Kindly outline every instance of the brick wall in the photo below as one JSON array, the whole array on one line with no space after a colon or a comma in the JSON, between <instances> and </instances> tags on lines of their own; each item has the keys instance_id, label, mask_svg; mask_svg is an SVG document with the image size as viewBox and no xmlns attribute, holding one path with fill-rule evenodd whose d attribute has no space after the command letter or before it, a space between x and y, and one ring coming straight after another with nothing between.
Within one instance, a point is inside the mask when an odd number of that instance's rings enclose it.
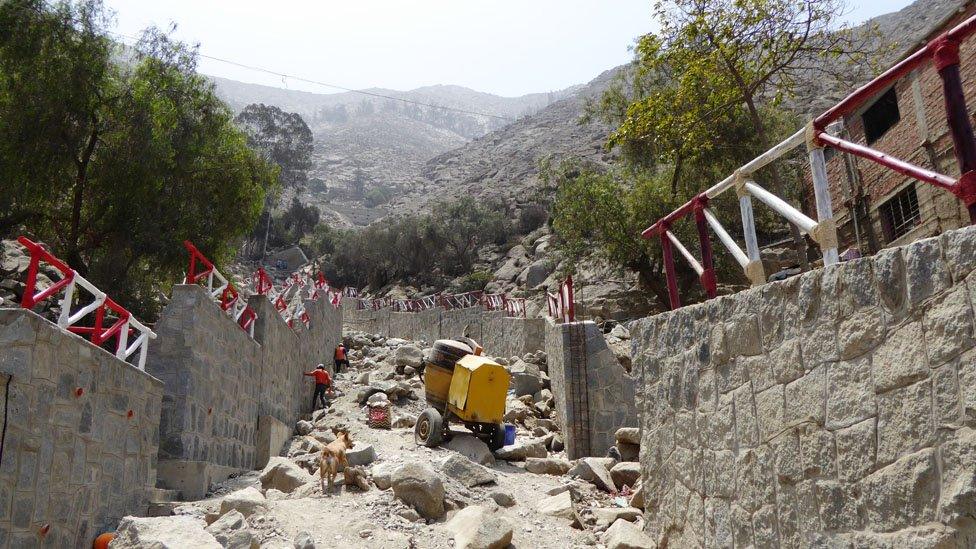
<instances>
[{"instance_id":1,"label":"brick wall","mask_svg":"<svg viewBox=\"0 0 976 549\"><path fill-rule=\"evenodd\" d=\"M557 419L564 437L567 455L571 459L589 456L602 456L614 443L616 429L638 425L634 378L626 372L608 347L602 333L592 321L557 324L550 320L546 323L545 344L552 390L556 404Z\"/></svg>"},{"instance_id":2,"label":"brick wall","mask_svg":"<svg viewBox=\"0 0 976 549\"><path fill-rule=\"evenodd\" d=\"M976 301L976 228L970 227L881 253L638 321L634 325L634 362L644 381L641 470L646 494L646 532L669 546L734 546L973 547L976 541L976 345L973 311Z\"/></svg>"},{"instance_id":3,"label":"brick wall","mask_svg":"<svg viewBox=\"0 0 976 549\"><path fill-rule=\"evenodd\" d=\"M353 299L343 303L343 325L346 330L352 330L431 343L437 339L461 337L466 331L485 348L487 354L494 356L520 356L544 348L544 318L520 318L506 317L503 311L485 311L481 307L447 310L437 308L415 313L395 312L388 308L377 310L357 310Z\"/></svg>"},{"instance_id":4,"label":"brick wall","mask_svg":"<svg viewBox=\"0 0 976 549\"><path fill-rule=\"evenodd\" d=\"M114 527L124 515L143 515L147 510L150 492L155 483L162 382L29 311L20 309L0 309L0 383L9 384L9 399L0 387L0 400L6 408L6 434L0 466L0 548L45 547L89 547L97 533ZM51 526L42 543L38 533L46 524Z\"/></svg>"}]
</instances>

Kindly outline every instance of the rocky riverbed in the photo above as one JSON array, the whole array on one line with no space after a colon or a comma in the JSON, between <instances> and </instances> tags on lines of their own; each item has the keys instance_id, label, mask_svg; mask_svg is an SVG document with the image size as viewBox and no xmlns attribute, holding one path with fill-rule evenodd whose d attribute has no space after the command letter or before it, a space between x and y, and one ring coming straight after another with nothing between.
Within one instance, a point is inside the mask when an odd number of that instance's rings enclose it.
<instances>
[{"instance_id":1,"label":"rocky riverbed","mask_svg":"<svg viewBox=\"0 0 976 549\"><path fill-rule=\"evenodd\" d=\"M165 516L123 519L111 548L155 547L272 548L354 547L399 548L607 547L617 549L654 546L642 533L642 498L637 460L639 438L636 428L621 428L613 456L567 460L548 382L545 354L541 351L521 357L495 357L514 374L507 401L506 421L517 426L516 443L494 452L460 425L453 426L454 436L439 448L427 448L414 442L413 423L425 406L422 383L415 369L429 350L419 343L355 332L344 338L350 349L351 369L336 376L338 391L328 407L296 422L294 435L262 471L248 472L214 486L206 500L157 506ZM321 492L317 473L320 450L338 428L348 429L355 444L348 454L350 469L339 475L335 492ZM366 414L370 403L391 407L391 429L369 427Z\"/></svg>"}]
</instances>

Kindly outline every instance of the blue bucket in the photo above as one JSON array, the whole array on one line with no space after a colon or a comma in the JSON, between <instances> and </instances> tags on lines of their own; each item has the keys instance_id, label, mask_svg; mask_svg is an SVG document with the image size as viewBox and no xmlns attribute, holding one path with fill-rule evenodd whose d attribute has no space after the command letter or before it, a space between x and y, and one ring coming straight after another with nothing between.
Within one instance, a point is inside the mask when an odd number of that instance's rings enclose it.
<instances>
[{"instance_id":1,"label":"blue bucket","mask_svg":"<svg viewBox=\"0 0 976 549\"><path fill-rule=\"evenodd\" d=\"M513 445L515 442L516 429L515 425L505 423L504 426L504 445L506 446Z\"/></svg>"}]
</instances>

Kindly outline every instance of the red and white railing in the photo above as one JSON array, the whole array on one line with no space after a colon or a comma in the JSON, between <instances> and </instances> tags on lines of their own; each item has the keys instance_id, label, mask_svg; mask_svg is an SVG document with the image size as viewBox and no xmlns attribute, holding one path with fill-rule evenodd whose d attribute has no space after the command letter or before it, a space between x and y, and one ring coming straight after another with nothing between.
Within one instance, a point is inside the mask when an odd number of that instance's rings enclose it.
<instances>
[{"instance_id":1,"label":"red and white railing","mask_svg":"<svg viewBox=\"0 0 976 549\"><path fill-rule=\"evenodd\" d=\"M313 276L309 273L297 272L291 274L285 281L280 291L276 290L272 279L263 268L259 267L252 278L256 293L267 296L280 316L287 322L290 327L294 327L295 321L299 320L307 327L310 323L310 317L304 305L303 290L308 292L307 298L313 302L325 297L332 306L337 309L341 306L342 290L336 290L331 288L324 274L320 271ZM293 287L297 288L297 296L293 294L294 307L290 305L286 296L289 290Z\"/></svg>"},{"instance_id":2,"label":"red and white railing","mask_svg":"<svg viewBox=\"0 0 976 549\"><path fill-rule=\"evenodd\" d=\"M134 366L144 371L149 340L157 337L155 333L136 319L125 309L109 298L73 269L50 253L40 244L21 236L17 240L31 255L21 308L32 309L39 303L63 291L59 304L61 310L57 323L60 328L81 335L87 335L94 345L101 346L115 338L115 356L121 360L127 360L138 352ZM44 290L37 291L37 276L41 261L53 267L61 274L62 278ZM72 312L75 299L75 290L79 287L91 295L91 301ZM94 313L94 324L90 326L78 326L78 322ZM137 333L137 337L130 344L129 337ZM106 327L106 321L112 323Z\"/></svg>"},{"instance_id":3,"label":"red and white railing","mask_svg":"<svg viewBox=\"0 0 976 549\"><path fill-rule=\"evenodd\" d=\"M215 267L213 263L188 240L183 242L190 255L188 270L183 284L196 284L205 280L205 285L212 298L217 302L222 310L228 312L235 322L253 338L254 332L254 325L257 318L256 312L248 305L235 286L224 277Z\"/></svg>"},{"instance_id":4,"label":"red and white railing","mask_svg":"<svg viewBox=\"0 0 976 549\"><path fill-rule=\"evenodd\" d=\"M476 306L480 304L483 292L479 291L473 291L460 294L440 294L440 300L441 306L446 310L467 308Z\"/></svg>"},{"instance_id":5,"label":"red and white railing","mask_svg":"<svg viewBox=\"0 0 976 549\"><path fill-rule=\"evenodd\" d=\"M566 324L575 320L574 295L572 277L568 276L561 284L556 294L547 292L547 306L549 317Z\"/></svg>"},{"instance_id":6,"label":"red and white railing","mask_svg":"<svg viewBox=\"0 0 976 549\"><path fill-rule=\"evenodd\" d=\"M755 227L752 199L757 199L808 235L820 246L825 265L838 263L838 241L828 186L824 147L828 146L879 164L895 172L950 191L967 205L972 222L976 223L976 145L961 82L959 48L961 42L976 31L976 15L929 43L853 93L798 131L643 231L643 238L660 238L671 309L681 307L673 255L675 249L684 257L698 276L708 298L716 297L716 279L709 227L729 251L753 285L763 284L766 277L761 261ZM833 123L854 112L870 99L930 59L934 62L942 81L947 121L961 175L958 179L917 166L866 146L845 140L829 132ZM807 150L814 190L817 219L813 219L756 183L753 174L804 144ZM738 196L745 250L741 248L722 225L714 211L709 208L709 201L733 188ZM683 218L694 214L701 255L700 262L679 240L672 231L673 225Z\"/></svg>"},{"instance_id":7,"label":"red and white railing","mask_svg":"<svg viewBox=\"0 0 976 549\"><path fill-rule=\"evenodd\" d=\"M526 318L526 298L506 298L504 308L506 316Z\"/></svg>"}]
</instances>

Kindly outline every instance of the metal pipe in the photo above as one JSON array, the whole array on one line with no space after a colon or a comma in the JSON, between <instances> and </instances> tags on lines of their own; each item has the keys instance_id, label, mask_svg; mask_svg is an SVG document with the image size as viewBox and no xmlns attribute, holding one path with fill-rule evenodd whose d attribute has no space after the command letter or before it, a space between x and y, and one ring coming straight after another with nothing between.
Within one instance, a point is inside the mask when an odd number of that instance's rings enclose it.
<instances>
[{"instance_id":1,"label":"metal pipe","mask_svg":"<svg viewBox=\"0 0 976 549\"><path fill-rule=\"evenodd\" d=\"M704 271L704 269L694 256L688 251L674 234L670 231L665 232L668 238L689 263L698 275L701 276Z\"/></svg>"},{"instance_id":2,"label":"metal pipe","mask_svg":"<svg viewBox=\"0 0 976 549\"><path fill-rule=\"evenodd\" d=\"M746 245L746 255L750 261L758 261L761 259L756 232L753 208L751 198L747 193L739 198L740 213L742 221L744 237Z\"/></svg>"},{"instance_id":3,"label":"metal pipe","mask_svg":"<svg viewBox=\"0 0 976 549\"><path fill-rule=\"evenodd\" d=\"M806 129L802 128L792 135L741 167L738 171L743 174L750 175L783 156L804 143ZM734 173L704 192L708 198L713 198L723 193L734 186L735 178Z\"/></svg>"},{"instance_id":4,"label":"metal pipe","mask_svg":"<svg viewBox=\"0 0 976 549\"><path fill-rule=\"evenodd\" d=\"M675 268L670 239L665 234L661 234L661 242L670 304L672 310L680 308L680 298L678 294L677 282Z\"/></svg>"},{"instance_id":5,"label":"metal pipe","mask_svg":"<svg viewBox=\"0 0 976 549\"><path fill-rule=\"evenodd\" d=\"M744 270L749 262L748 258L731 236L727 232L709 208L705 208L701 211L707 221L721 241L730 252Z\"/></svg>"},{"instance_id":6,"label":"metal pipe","mask_svg":"<svg viewBox=\"0 0 976 549\"><path fill-rule=\"evenodd\" d=\"M699 276L707 297L712 298L716 297L717 293L717 284L714 266L712 249L709 236L707 222L703 213L704 206L701 205L695 209L695 216L702 258L703 272L699 272Z\"/></svg>"},{"instance_id":7,"label":"metal pipe","mask_svg":"<svg viewBox=\"0 0 976 549\"><path fill-rule=\"evenodd\" d=\"M818 132L818 140L837 149L872 161L888 168L896 172L951 191L956 181L954 178L929 170L914 165L863 145L857 144L823 132Z\"/></svg>"},{"instance_id":8,"label":"metal pipe","mask_svg":"<svg viewBox=\"0 0 976 549\"><path fill-rule=\"evenodd\" d=\"M808 233L812 231L816 226L817 222L811 219L795 208L752 181L747 181L745 185L746 190L751 194L801 229L801 231Z\"/></svg>"},{"instance_id":9,"label":"metal pipe","mask_svg":"<svg viewBox=\"0 0 976 549\"><path fill-rule=\"evenodd\" d=\"M839 262L837 247L836 229L834 225L831 200L827 178L825 160L822 147L814 146L808 152L814 190L818 220L818 224L821 230L819 242L823 256L825 266Z\"/></svg>"}]
</instances>

